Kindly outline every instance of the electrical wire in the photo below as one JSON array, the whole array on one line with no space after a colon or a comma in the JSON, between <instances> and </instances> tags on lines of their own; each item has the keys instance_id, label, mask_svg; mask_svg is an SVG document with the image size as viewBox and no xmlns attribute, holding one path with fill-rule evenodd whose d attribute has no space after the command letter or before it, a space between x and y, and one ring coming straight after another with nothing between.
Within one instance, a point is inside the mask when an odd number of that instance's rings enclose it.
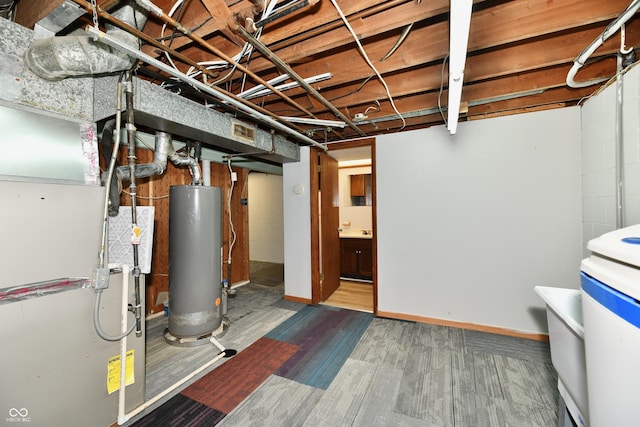
<instances>
[{"instance_id":1,"label":"electrical wire","mask_svg":"<svg viewBox=\"0 0 640 427\"><path fill-rule=\"evenodd\" d=\"M223 82L227 79L234 73L238 63L247 55L250 57L252 49L249 43L245 43L240 52L232 57L234 64L231 70L223 77L210 84L206 82L205 76L203 82L211 86L219 84ZM197 64L203 66L208 70L216 70L229 67L231 64L226 61L204 61ZM267 5L262 13L261 19L268 17L274 10L279 0L271 0ZM176 10L184 3L184 0L177 0L171 8L167 15L171 17L175 14ZM200 70L196 70L192 65L185 74L190 77L194 78L202 74ZM173 36L165 36L164 34L168 23L163 24L159 40L164 44L164 39L173 39ZM167 51L165 54L172 68L179 69L170 57ZM263 32L261 27L255 35L258 40ZM204 25L204 23L199 25Z\"/></svg>"},{"instance_id":2,"label":"electrical wire","mask_svg":"<svg viewBox=\"0 0 640 427\"><path fill-rule=\"evenodd\" d=\"M168 15L172 17L176 10L184 4L184 0L177 0L172 7ZM164 54L169 63L173 68L178 69L168 52L165 51ZM164 45L164 37L165 39L164 33L168 23L164 23L161 29L160 39L162 44ZM169 39L170 39L169 47L171 45L176 31L175 27L173 32Z\"/></svg>"},{"instance_id":3,"label":"electrical wire","mask_svg":"<svg viewBox=\"0 0 640 427\"><path fill-rule=\"evenodd\" d=\"M444 85L444 75L446 64L449 56L448 54L444 57L441 72L441 83L439 92L438 97L438 108L441 115L444 121L445 127L447 126L447 120L444 114L441 103L441 99L443 91Z\"/></svg>"},{"instance_id":4,"label":"electrical wire","mask_svg":"<svg viewBox=\"0 0 640 427\"><path fill-rule=\"evenodd\" d=\"M402 126L399 130L403 130L406 126L406 122L404 118L397 108L388 86L386 82L377 69L373 64L366 53L357 35L349 23L346 17L340 7L335 0L331 0L332 5L333 4L344 23L347 28L352 35L359 49L365 60L370 67L375 73L382 84L386 90L387 96L391 104L393 109L403 122Z\"/></svg>"},{"instance_id":5,"label":"electrical wire","mask_svg":"<svg viewBox=\"0 0 640 427\"><path fill-rule=\"evenodd\" d=\"M343 95L338 96L334 98L328 99L331 102L341 99L354 94L357 93L364 88L364 86L376 75L370 75L360 84L358 88L350 92Z\"/></svg>"},{"instance_id":6,"label":"electrical wire","mask_svg":"<svg viewBox=\"0 0 640 427\"><path fill-rule=\"evenodd\" d=\"M189 29L188 32L192 33L203 27L208 22L214 18L210 16L210 17L206 18L202 23L198 24L192 28ZM174 31L171 35L158 38L155 39L156 41L161 42L165 40L169 40L173 38L180 37L186 37L184 34L176 35Z\"/></svg>"},{"instance_id":7,"label":"electrical wire","mask_svg":"<svg viewBox=\"0 0 640 427\"><path fill-rule=\"evenodd\" d=\"M228 250L228 256L227 263L231 266L232 255L232 251L234 246L236 242L236 234L233 223L232 219L231 210L231 203L235 182L233 178L233 171L231 167L231 159L227 159L227 164L230 176L230 182L231 180L230 189L228 195L227 204L228 216L231 235ZM231 284L228 285L231 286Z\"/></svg>"}]
</instances>

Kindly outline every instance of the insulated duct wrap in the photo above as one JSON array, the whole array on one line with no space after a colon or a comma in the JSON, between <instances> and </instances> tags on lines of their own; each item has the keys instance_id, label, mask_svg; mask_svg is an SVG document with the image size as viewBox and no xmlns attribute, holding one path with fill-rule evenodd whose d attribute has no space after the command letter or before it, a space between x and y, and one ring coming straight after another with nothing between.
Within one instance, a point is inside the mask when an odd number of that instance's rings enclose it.
<instances>
[{"instance_id":1,"label":"insulated duct wrap","mask_svg":"<svg viewBox=\"0 0 640 427\"><path fill-rule=\"evenodd\" d=\"M126 70L132 67L136 59L118 50L96 41L82 31L82 33L36 40L31 45L25 53L24 60L29 69L35 74L44 79L51 80L60 80L68 77L107 74ZM143 28L147 20L147 11L137 8L134 3L129 2L113 13L113 17L139 30ZM107 34L120 40L131 47L138 48L138 40L135 36L111 24L105 24Z\"/></svg>"},{"instance_id":2,"label":"insulated duct wrap","mask_svg":"<svg viewBox=\"0 0 640 427\"><path fill-rule=\"evenodd\" d=\"M170 190L169 243L169 307L168 330L171 335L181 338L193 338L211 334L221 327L223 317L221 303L222 299L221 272L222 222L222 190L218 187L192 186L172 186Z\"/></svg>"}]
</instances>

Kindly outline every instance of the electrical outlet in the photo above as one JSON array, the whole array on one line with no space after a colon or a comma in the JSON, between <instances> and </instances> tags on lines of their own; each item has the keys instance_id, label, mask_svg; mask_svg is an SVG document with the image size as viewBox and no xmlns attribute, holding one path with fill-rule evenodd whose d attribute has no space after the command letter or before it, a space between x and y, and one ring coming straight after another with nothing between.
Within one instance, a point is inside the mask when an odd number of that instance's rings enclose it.
<instances>
[{"instance_id":1,"label":"electrical outlet","mask_svg":"<svg viewBox=\"0 0 640 427\"><path fill-rule=\"evenodd\" d=\"M231 180L234 182L238 181L237 180L237 173L235 172L231 172Z\"/></svg>"}]
</instances>

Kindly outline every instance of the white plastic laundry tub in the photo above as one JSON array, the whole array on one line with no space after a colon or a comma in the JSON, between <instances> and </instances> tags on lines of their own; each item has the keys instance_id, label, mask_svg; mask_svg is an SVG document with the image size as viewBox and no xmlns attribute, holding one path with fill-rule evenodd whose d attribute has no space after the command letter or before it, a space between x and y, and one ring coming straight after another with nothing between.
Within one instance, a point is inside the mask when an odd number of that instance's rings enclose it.
<instances>
[{"instance_id":1,"label":"white plastic laundry tub","mask_svg":"<svg viewBox=\"0 0 640 427\"><path fill-rule=\"evenodd\" d=\"M581 290L536 286L535 291L546 303L552 363L558 374L558 389L574 421L580 426L588 426L588 403L583 322L582 315L582 299Z\"/></svg>"}]
</instances>

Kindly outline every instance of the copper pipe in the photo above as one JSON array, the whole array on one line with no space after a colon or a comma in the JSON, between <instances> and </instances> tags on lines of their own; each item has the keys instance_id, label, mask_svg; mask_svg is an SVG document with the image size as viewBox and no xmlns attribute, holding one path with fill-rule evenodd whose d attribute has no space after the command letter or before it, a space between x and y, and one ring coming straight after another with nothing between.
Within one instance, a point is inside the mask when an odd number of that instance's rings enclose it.
<instances>
[{"instance_id":1,"label":"copper pipe","mask_svg":"<svg viewBox=\"0 0 640 427\"><path fill-rule=\"evenodd\" d=\"M278 50L297 43L304 40L320 35L343 25L342 21L337 15L337 19L322 26L310 30L299 35L295 35L287 39L270 44L272 50ZM348 16L349 20L354 20L363 19L373 15L387 10L407 2L409 0L394 0L392 1L384 2L380 4Z\"/></svg>"},{"instance_id":2,"label":"copper pipe","mask_svg":"<svg viewBox=\"0 0 640 427\"><path fill-rule=\"evenodd\" d=\"M338 117L346 123L361 136L366 136L366 134L355 125L351 119L346 116L332 104L314 88L295 72L292 68L279 58L263 44L246 31L243 27L239 26L237 29L240 35L278 68L283 72L287 74L299 83L304 89Z\"/></svg>"},{"instance_id":3,"label":"copper pipe","mask_svg":"<svg viewBox=\"0 0 640 427\"><path fill-rule=\"evenodd\" d=\"M196 62L161 43L133 27L115 18L110 14L99 8L97 10L98 16L143 40L149 44L163 51L168 53L182 62L195 68L214 79L218 77L219 73L213 73L205 67L200 65ZM89 14L93 14L93 7L89 2L82 0L71 0L85 9Z\"/></svg>"},{"instance_id":4,"label":"copper pipe","mask_svg":"<svg viewBox=\"0 0 640 427\"><path fill-rule=\"evenodd\" d=\"M215 79L219 76L213 73L189 58L172 49L140 31L116 19L108 13L98 8L98 15L102 18L145 41L151 45L160 49L168 53L186 64L198 69L203 73ZM304 129L289 123L282 119L277 115L244 99L213 85L213 89L233 98L237 101L262 113L266 114L282 123L283 123L299 132L304 132ZM72 0L77 4L84 8L88 13L92 13L93 9L90 3L83 0Z\"/></svg>"},{"instance_id":5,"label":"copper pipe","mask_svg":"<svg viewBox=\"0 0 640 427\"><path fill-rule=\"evenodd\" d=\"M199 36L195 34L187 28L163 12L162 16L158 15L162 22L170 25L194 41L229 63L234 65L237 69L246 74L259 83L263 85L279 96L300 111L316 119L315 115L285 94L283 93L263 79L258 76L253 72L234 60L223 52L218 49Z\"/></svg>"}]
</instances>

